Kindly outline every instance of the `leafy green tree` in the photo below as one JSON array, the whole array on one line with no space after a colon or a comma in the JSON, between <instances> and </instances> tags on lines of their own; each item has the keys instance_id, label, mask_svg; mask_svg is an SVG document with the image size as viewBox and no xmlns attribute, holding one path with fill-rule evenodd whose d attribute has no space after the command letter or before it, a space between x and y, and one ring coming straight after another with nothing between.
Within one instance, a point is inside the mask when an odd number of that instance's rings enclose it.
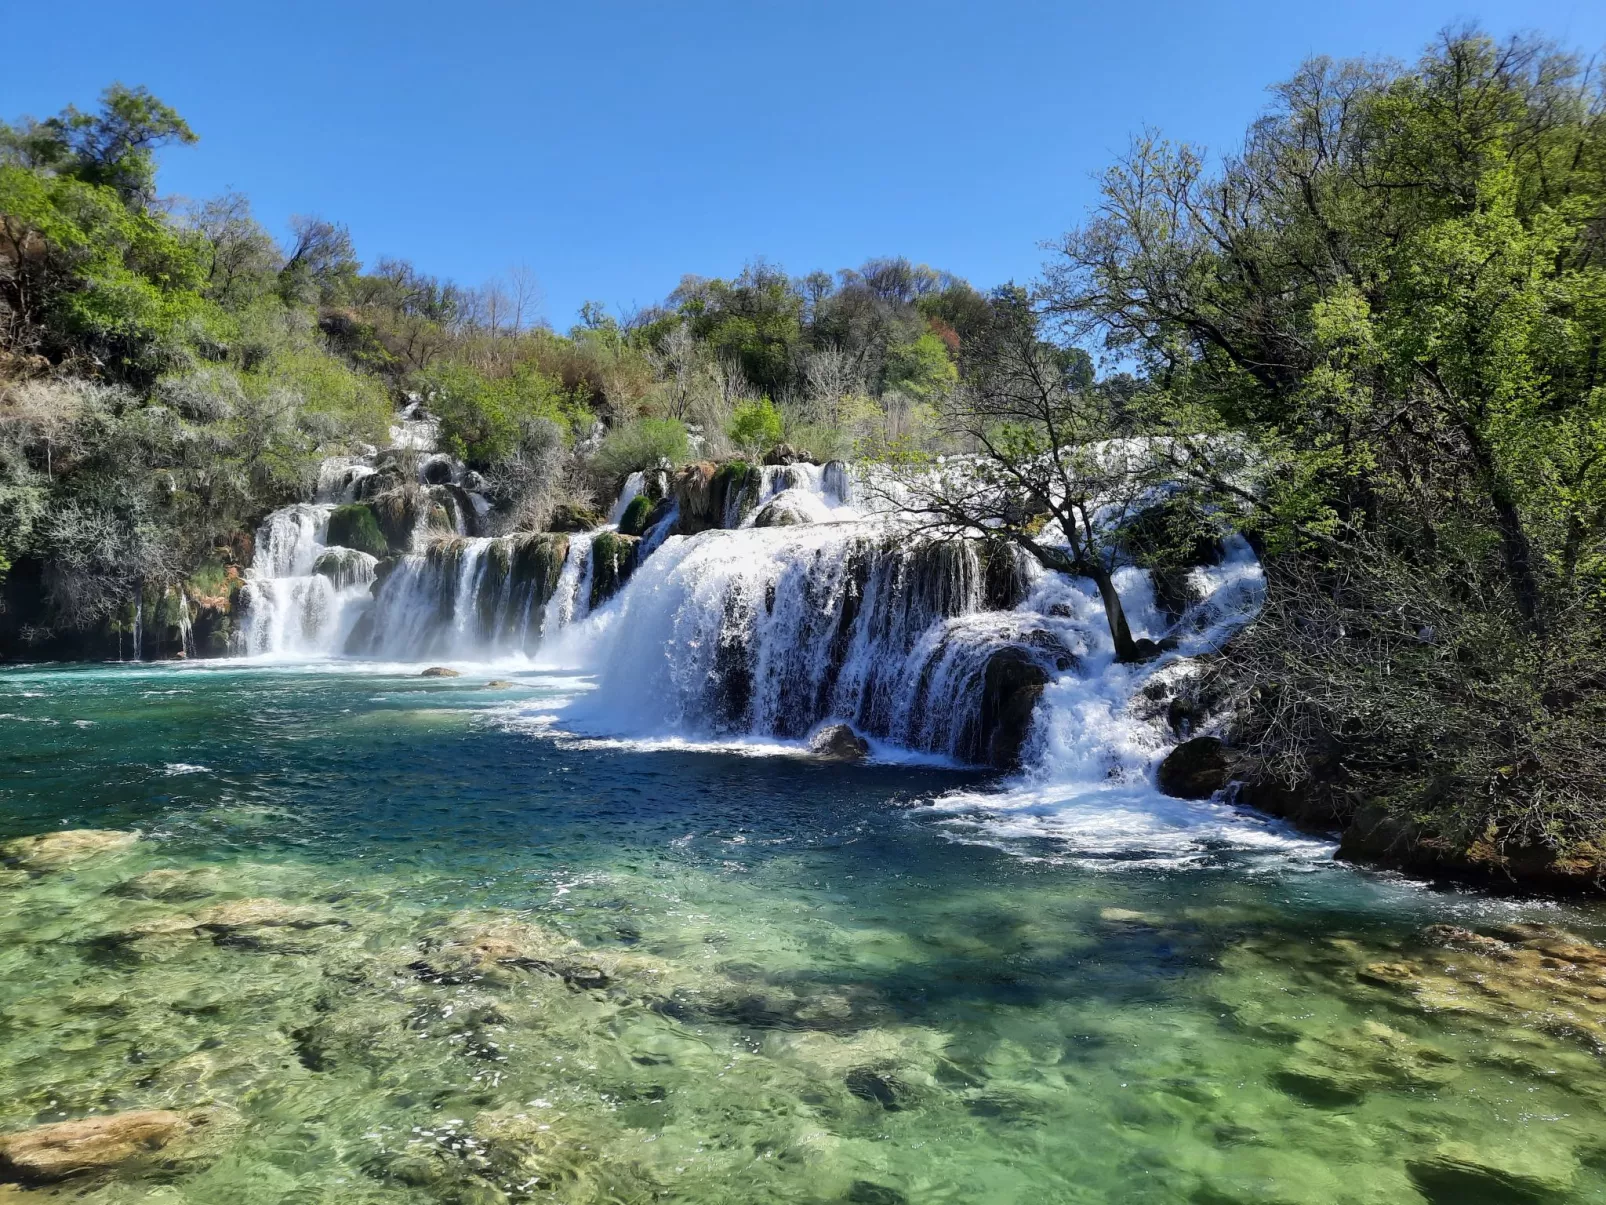
<instances>
[{"instance_id":1,"label":"leafy green tree","mask_svg":"<svg viewBox=\"0 0 1606 1205\"><path fill-rule=\"evenodd\" d=\"M784 436L784 426L782 417L770 399L766 397L753 401L743 402L735 407L727 432L733 443L739 448L759 452L769 449L781 441Z\"/></svg>"}]
</instances>

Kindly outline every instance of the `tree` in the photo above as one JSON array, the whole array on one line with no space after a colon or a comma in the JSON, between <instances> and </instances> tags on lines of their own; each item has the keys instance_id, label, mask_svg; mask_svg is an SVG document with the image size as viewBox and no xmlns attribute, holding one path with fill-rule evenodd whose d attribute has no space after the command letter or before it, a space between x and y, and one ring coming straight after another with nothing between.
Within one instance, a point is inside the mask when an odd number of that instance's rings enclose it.
<instances>
[{"instance_id":1,"label":"tree","mask_svg":"<svg viewBox=\"0 0 1606 1205\"><path fill-rule=\"evenodd\" d=\"M292 237L279 272L279 292L287 305L327 303L353 281L361 267L355 256L349 229L316 217L297 215L291 218Z\"/></svg>"},{"instance_id":2,"label":"tree","mask_svg":"<svg viewBox=\"0 0 1606 1205\"><path fill-rule=\"evenodd\" d=\"M9 161L39 172L71 176L84 182L113 189L127 206L143 209L155 201L154 151L173 142L193 144L198 138L181 116L142 87L131 88L116 83L102 93L99 111L89 115L70 105L58 115L41 122L26 118L15 127L0 124L0 162Z\"/></svg>"},{"instance_id":3,"label":"tree","mask_svg":"<svg viewBox=\"0 0 1606 1205\"><path fill-rule=\"evenodd\" d=\"M995 294L984 340L975 353L971 378L945 402L942 413L948 432L975 453L937 464L918 456L900 476L901 490L927 530L1015 543L1048 569L1091 578L1100 594L1117 659L1136 662L1154 651L1134 640L1113 575L1121 557L1120 520L1132 514L1160 481L1159 464L1146 448L1109 440L1116 432L1104 397L1080 384L1081 356L1043 340L1033 302L1022 288L1005 288Z\"/></svg>"}]
</instances>

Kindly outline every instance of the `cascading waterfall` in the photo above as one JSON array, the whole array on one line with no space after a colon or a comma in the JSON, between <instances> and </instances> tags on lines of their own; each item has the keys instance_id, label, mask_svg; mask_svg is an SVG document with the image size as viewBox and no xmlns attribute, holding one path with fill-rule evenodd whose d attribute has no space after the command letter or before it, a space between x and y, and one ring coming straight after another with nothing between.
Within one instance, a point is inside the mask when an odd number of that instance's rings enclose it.
<instances>
[{"instance_id":1,"label":"cascading waterfall","mask_svg":"<svg viewBox=\"0 0 1606 1205\"><path fill-rule=\"evenodd\" d=\"M1114 810L1192 834L1196 813L1159 822L1151 768L1174 739L1143 696L1191 672L1187 657L1210 651L1258 610L1264 592L1259 564L1244 540L1230 536L1219 564L1193 567L1158 607L1148 571L1130 567L1115 574L1135 637L1166 641L1173 652L1145 666L1116 663L1097 590L1089 582L1044 570L1022 552L968 541L921 538L899 523L896 491L843 464L767 466L714 481L721 493L683 493L666 475L631 474L611 512L614 524L640 494L667 500L635 549L610 530L487 537L447 536L425 513L456 485L461 468L436 453L423 461L410 521L419 524L413 553L385 561L327 543L331 511L358 495L373 466L358 460L331 461L319 475L319 502L286 507L263 522L246 588L247 652L367 656L395 660L553 657L594 679L595 689L574 699L562 718L573 729L613 735L800 740L826 722L842 722L887 745L973 763L1027 766L1013 795L947 799L949 809L1007 813L1021 824L1104 826ZM604 579L597 564L606 537L608 566L632 557L633 576L609 599L623 571ZM405 438L423 441L427 419L414 419ZM677 534L683 509L695 526L696 535Z\"/></svg>"}]
</instances>

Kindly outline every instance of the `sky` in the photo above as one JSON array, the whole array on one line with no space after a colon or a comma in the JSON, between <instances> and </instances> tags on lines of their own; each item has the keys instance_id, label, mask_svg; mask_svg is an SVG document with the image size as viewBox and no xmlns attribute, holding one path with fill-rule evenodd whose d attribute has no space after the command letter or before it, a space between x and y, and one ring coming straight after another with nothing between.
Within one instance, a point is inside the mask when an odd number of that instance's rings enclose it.
<instances>
[{"instance_id":1,"label":"sky","mask_svg":"<svg viewBox=\"0 0 1606 1205\"><path fill-rule=\"evenodd\" d=\"M1033 278L1045 257L1041 244L1079 223L1096 199L1096 177L1144 127L1218 151L1231 149L1267 100L1266 89L1311 55L1415 57L1442 27L1475 21L1496 36L1535 31L1588 54L1606 49L1606 3L1493 0L1471 6L1410 0L1222 3L1078 3L846 0L644 3L417 3L131 3L18 1L3 22L10 51L0 57L0 117L46 116L73 102L87 108L110 81L145 85L187 118L202 141L162 153L161 191L192 199L243 191L266 227L282 235L292 214L315 214L349 226L361 258L406 257L423 270L473 286L523 265L541 282L544 318L564 330L588 298L621 313L662 300L685 273L728 277L759 256L796 274L854 266L875 255L904 255L988 286Z\"/></svg>"}]
</instances>

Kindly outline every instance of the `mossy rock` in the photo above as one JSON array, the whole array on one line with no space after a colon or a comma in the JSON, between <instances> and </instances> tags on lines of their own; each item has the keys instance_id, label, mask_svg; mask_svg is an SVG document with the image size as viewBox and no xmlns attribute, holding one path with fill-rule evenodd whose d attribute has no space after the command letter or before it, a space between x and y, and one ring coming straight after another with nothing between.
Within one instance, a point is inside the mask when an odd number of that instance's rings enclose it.
<instances>
[{"instance_id":1,"label":"mossy rock","mask_svg":"<svg viewBox=\"0 0 1606 1205\"><path fill-rule=\"evenodd\" d=\"M380 559L388 554L390 546L373 507L366 503L352 503L336 507L330 514L325 542L329 545L352 549Z\"/></svg>"},{"instance_id":2,"label":"mossy rock","mask_svg":"<svg viewBox=\"0 0 1606 1205\"><path fill-rule=\"evenodd\" d=\"M547 526L548 531L564 533L583 532L594 530L605 522L604 517L592 508L580 504L566 503L555 506Z\"/></svg>"},{"instance_id":3,"label":"mossy rock","mask_svg":"<svg viewBox=\"0 0 1606 1205\"><path fill-rule=\"evenodd\" d=\"M645 533L649 517L653 511L655 503L643 493L633 498L624 511L619 523L619 532L623 535L639 537Z\"/></svg>"},{"instance_id":4,"label":"mossy rock","mask_svg":"<svg viewBox=\"0 0 1606 1205\"><path fill-rule=\"evenodd\" d=\"M593 610L612 597L626 582L635 568L639 541L638 537L610 532L602 532L593 540L591 551L592 565L590 605Z\"/></svg>"}]
</instances>

